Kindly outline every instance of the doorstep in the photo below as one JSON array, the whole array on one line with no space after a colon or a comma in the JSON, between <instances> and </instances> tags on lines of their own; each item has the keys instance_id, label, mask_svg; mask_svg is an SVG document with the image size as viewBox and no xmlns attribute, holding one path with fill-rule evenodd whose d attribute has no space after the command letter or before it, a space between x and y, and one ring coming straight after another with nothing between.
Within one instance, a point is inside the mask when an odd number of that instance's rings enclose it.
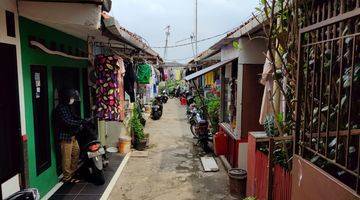
<instances>
[{"instance_id":1,"label":"doorstep","mask_svg":"<svg viewBox=\"0 0 360 200\"><path fill-rule=\"evenodd\" d=\"M113 182L117 181L112 179L118 179L119 174L123 167L126 163L127 159L123 159L128 156L117 154L111 154L109 160L109 166L104 169L105 183L104 185L97 186L91 183L86 182L82 181L76 184L67 183L62 185L50 198L50 200L79 200L83 199L90 200L100 200L104 196L110 194L103 194L111 192L112 188L109 188L114 186Z\"/></svg>"}]
</instances>

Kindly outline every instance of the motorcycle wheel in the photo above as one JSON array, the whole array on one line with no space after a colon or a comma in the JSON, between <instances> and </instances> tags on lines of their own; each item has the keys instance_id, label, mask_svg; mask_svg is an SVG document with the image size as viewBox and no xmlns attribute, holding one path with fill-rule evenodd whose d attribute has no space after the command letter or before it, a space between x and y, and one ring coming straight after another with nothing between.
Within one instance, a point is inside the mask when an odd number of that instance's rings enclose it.
<instances>
[{"instance_id":1,"label":"motorcycle wheel","mask_svg":"<svg viewBox=\"0 0 360 200\"><path fill-rule=\"evenodd\" d=\"M159 120L161 116L160 115L158 112L156 112L152 114L151 117L153 120Z\"/></svg>"},{"instance_id":2,"label":"motorcycle wheel","mask_svg":"<svg viewBox=\"0 0 360 200\"><path fill-rule=\"evenodd\" d=\"M102 170L100 170L95 166L93 166L92 169L92 175L93 183L96 185L103 185L105 182L104 174Z\"/></svg>"},{"instance_id":3,"label":"motorcycle wheel","mask_svg":"<svg viewBox=\"0 0 360 200\"><path fill-rule=\"evenodd\" d=\"M197 134L195 124L191 124L190 127L191 132L195 139L198 139L199 137L198 132Z\"/></svg>"},{"instance_id":4,"label":"motorcycle wheel","mask_svg":"<svg viewBox=\"0 0 360 200\"><path fill-rule=\"evenodd\" d=\"M211 152L211 149L209 148L207 140L203 140L201 143L201 146L205 153L207 153Z\"/></svg>"}]
</instances>

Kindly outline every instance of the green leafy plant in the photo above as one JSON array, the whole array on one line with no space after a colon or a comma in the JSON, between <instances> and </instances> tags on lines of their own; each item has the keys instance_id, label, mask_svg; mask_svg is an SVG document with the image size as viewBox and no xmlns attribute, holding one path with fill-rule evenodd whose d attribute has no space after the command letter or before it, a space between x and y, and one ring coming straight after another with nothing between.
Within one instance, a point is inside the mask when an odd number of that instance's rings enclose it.
<instances>
[{"instance_id":1,"label":"green leafy plant","mask_svg":"<svg viewBox=\"0 0 360 200\"><path fill-rule=\"evenodd\" d=\"M256 197L247 197L242 200L257 200Z\"/></svg>"},{"instance_id":2,"label":"green leafy plant","mask_svg":"<svg viewBox=\"0 0 360 200\"><path fill-rule=\"evenodd\" d=\"M206 99L206 101L207 109L211 126L211 131L212 133L216 133L218 130L219 119L220 105L220 98L216 96L212 96L211 98Z\"/></svg>"},{"instance_id":3,"label":"green leafy plant","mask_svg":"<svg viewBox=\"0 0 360 200\"><path fill-rule=\"evenodd\" d=\"M132 112L132 117L131 115L130 123L131 129L135 136L135 139L139 141L139 140L143 140L145 138L144 129L144 128L140 120L139 116L139 112L137 106L135 106Z\"/></svg>"}]
</instances>

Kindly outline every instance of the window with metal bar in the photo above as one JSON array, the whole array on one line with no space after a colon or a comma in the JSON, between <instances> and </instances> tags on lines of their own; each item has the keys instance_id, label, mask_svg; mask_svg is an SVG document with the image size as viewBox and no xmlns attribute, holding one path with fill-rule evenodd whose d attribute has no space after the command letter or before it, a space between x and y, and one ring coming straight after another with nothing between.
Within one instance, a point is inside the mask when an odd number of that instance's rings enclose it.
<instances>
[{"instance_id":1,"label":"window with metal bar","mask_svg":"<svg viewBox=\"0 0 360 200\"><path fill-rule=\"evenodd\" d=\"M334 1L319 1L312 10L310 19L300 31L301 36L299 61L298 88L298 107L296 132L298 136L297 147L297 154L309 160L360 194L360 181L359 177L360 163L360 69L360 16L359 1L332 0Z\"/></svg>"}]
</instances>

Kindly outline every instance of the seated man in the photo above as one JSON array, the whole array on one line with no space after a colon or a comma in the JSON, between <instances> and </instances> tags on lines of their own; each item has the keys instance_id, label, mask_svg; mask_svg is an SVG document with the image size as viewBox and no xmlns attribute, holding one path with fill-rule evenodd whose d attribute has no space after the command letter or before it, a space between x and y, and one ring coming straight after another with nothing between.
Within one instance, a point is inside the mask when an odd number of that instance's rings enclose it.
<instances>
[{"instance_id":1,"label":"seated man","mask_svg":"<svg viewBox=\"0 0 360 200\"><path fill-rule=\"evenodd\" d=\"M64 176L63 179L64 182L78 183L79 180L72 178L77 168L79 157L80 151L78 143L75 136L82 128L82 120L73 113L71 107L75 101L80 101L79 92L75 90L71 89L67 89L59 91L59 103L55 110L54 117L55 115L55 123L58 139L60 143L61 151L61 157L62 171Z\"/></svg>"}]
</instances>

